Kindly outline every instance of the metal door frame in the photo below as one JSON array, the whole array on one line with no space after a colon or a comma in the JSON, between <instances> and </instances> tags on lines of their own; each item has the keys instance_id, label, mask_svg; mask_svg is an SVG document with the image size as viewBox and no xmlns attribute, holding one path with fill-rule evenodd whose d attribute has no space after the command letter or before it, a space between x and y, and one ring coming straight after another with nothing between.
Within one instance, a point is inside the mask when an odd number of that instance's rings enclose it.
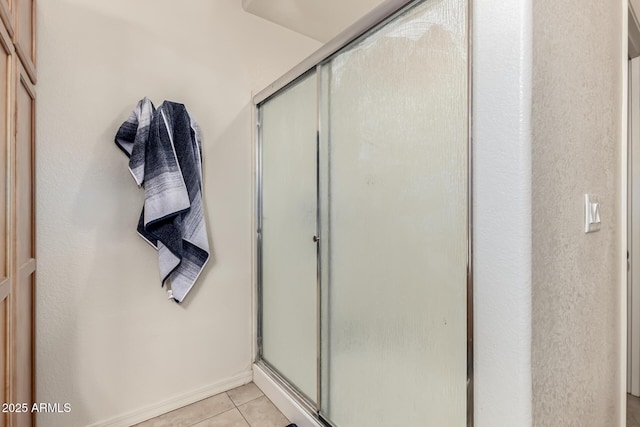
<instances>
[{"instance_id":1,"label":"metal door frame","mask_svg":"<svg viewBox=\"0 0 640 427\"><path fill-rule=\"evenodd\" d=\"M393 19L410 7L430 0L387 0L323 46L296 66L253 97L256 121L255 182L256 279L257 287L257 341L255 361L273 380L321 423L331 427L330 422L320 415L321 401L321 282L321 238L317 243L317 389L316 402L311 401L274 368L262 359L262 189L262 111L260 107L270 99L315 71L317 80L317 111L316 156L317 198L316 236L320 236L320 206L319 157L321 101L321 67L342 51L377 27ZM472 60L473 56L472 31L473 1L467 0L466 28L467 46L467 173L468 179L467 196L467 355L467 427L474 427L474 400L473 337L474 326L473 317L473 252L472 229L473 220L472 143Z\"/></svg>"}]
</instances>

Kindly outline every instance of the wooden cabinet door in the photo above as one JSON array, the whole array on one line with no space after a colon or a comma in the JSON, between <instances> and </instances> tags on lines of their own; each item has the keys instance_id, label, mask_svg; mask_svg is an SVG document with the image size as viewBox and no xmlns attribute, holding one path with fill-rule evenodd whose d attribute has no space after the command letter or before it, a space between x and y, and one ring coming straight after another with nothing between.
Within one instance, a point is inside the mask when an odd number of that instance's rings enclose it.
<instances>
[{"instance_id":1,"label":"wooden cabinet door","mask_svg":"<svg viewBox=\"0 0 640 427\"><path fill-rule=\"evenodd\" d=\"M8 305L12 284L12 262L11 247L12 235L10 231L11 213L9 197L11 197L10 162L9 150L11 141L12 117L10 113L13 67L13 46L9 35L4 27L0 24L0 402L8 402L9 382L8 383L9 361L9 309ZM3 427L7 425L6 415L0 412L0 426Z\"/></svg>"},{"instance_id":2,"label":"wooden cabinet door","mask_svg":"<svg viewBox=\"0 0 640 427\"><path fill-rule=\"evenodd\" d=\"M35 36L35 18L36 0L10 0L14 8L14 33L13 38L16 52L22 62L27 73L34 84L36 83L36 69L35 65L36 61Z\"/></svg>"},{"instance_id":3,"label":"wooden cabinet door","mask_svg":"<svg viewBox=\"0 0 640 427\"><path fill-rule=\"evenodd\" d=\"M14 26L14 22L13 7L15 0L0 0L0 19L4 25L7 32L10 37L12 37L14 33L13 30Z\"/></svg>"},{"instance_id":4,"label":"wooden cabinet door","mask_svg":"<svg viewBox=\"0 0 640 427\"><path fill-rule=\"evenodd\" d=\"M35 254L35 166L34 158L35 140L35 90L21 64L17 64L15 103L15 197L15 215L14 220L15 240L15 251L14 258L16 275L11 297L12 343L14 347L12 369L13 383L12 402L33 404L34 399L34 301L36 261ZM14 414L15 426L32 426L33 415L29 413Z\"/></svg>"}]
</instances>

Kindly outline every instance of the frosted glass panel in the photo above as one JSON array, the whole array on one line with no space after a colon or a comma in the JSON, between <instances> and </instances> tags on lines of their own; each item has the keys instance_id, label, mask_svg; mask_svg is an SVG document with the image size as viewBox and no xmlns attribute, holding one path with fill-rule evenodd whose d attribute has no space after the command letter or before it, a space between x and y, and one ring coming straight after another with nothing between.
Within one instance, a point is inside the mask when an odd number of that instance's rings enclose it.
<instances>
[{"instance_id":1,"label":"frosted glass panel","mask_svg":"<svg viewBox=\"0 0 640 427\"><path fill-rule=\"evenodd\" d=\"M322 108L325 126L321 131L321 154L323 338L322 413L338 427L400 426L433 426L462 427L466 425L467 341L466 319L467 217L467 156L468 152L466 2L461 0L432 0L416 6L332 59L322 70Z\"/></svg>"},{"instance_id":2,"label":"frosted glass panel","mask_svg":"<svg viewBox=\"0 0 640 427\"><path fill-rule=\"evenodd\" d=\"M313 240L317 225L317 149L316 140L317 124L316 79L315 73L262 105L262 317L263 359L312 400L316 401L317 387L317 249Z\"/></svg>"}]
</instances>

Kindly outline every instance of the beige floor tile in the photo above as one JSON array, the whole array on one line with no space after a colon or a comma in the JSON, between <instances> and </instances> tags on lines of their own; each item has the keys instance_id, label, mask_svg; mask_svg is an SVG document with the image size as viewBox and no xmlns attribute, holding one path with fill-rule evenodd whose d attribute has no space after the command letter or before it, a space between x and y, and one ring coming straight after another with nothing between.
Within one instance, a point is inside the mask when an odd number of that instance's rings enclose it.
<instances>
[{"instance_id":1,"label":"beige floor tile","mask_svg":"<svg viewBox=\"0 0 640 427\"><path fill-rule=\"evenodd\" d=\"M290 423L284 416L273 404L266 396L262 396L238 407L238 408L244 417L249 423L251 427L284 427Z\"/></svg>"},{"instance_id":2,"label":"beige floor tile","mask_svg":"<svg viewBox=\"0 0 640 427\"><path fill-rule=\"evenodd\" d=\"M137 425L137 427L187 427L227 411L234 408L234 405L225 392L173 411Z\"/></svg>"},{"instance_id":3,"label":"beige floor tile","mask_svg":"<svg viewBox=\"0 0 640 427\"><path fill-rule=\"evenodd\" d=\"M627 427L640 427L640 398L627 394Z\"/></svg>"},{"instance_id":4,"label":"beige floor tile","mask_svg":"<svg viewBox=\"0 0 640 427\"><path fill-rule=\"evenodd\" d=\"M242 405L263 395L262 391L253 383L249 383L226 392L235 405L238 406Z\"/></svg>"},{"instance_id":5,"label":"beige floor tile","mask_svg":"<svg viewBox=\"0 0 640 427\"><path fill-rule=\"evenodd\" d=\"M631 407L631 408L640 410L640 397L636 397L630 394L627 394L627 407Z\"/></svg>"},{"instance_id":6,"label":"beige floor tile","mask_svg":"<svg viewBox=\"0 0 640 427\"><path fill-rule=\"evenodd\" d=\"M241 414L237 408L231 410L215 416L199 423L194 425L193 427L250 427Z\"/></svg>"}]
</instances>

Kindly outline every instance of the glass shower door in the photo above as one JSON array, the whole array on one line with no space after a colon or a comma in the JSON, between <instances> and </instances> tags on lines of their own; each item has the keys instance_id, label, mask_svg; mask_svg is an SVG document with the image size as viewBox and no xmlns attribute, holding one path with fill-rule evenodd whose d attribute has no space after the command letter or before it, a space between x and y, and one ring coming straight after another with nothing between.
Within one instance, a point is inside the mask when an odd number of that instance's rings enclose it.
<instances>
[{"instance_id":1,"label":"glass shower door","mask_svg":"<svg viewBox=\"0 0 640 427\"><path fill-rule=\"evenodd\" d=\"M313 72L260 106L261 124L261 255L261 303L260 336L262 343L261 357L272 368L312 402L317 402L317 244L314 239L317 228L317 94L316 76Z\"/></svg>"},{"instance_id":2,"label":"glass shower door","mask_svg":"<svg viewBox=\"0 0 640 427\"><path fill-rule=\"evenodd\" d=\"M322 284L322 415L338 427L400 426L434 426L461 427L467 424L467 277L468 249L468 162L467 1L458 0L433 0L418 4L360 39L323 65L321 78L320 183L321 192Z\"/></svg>"}]
</instances>

